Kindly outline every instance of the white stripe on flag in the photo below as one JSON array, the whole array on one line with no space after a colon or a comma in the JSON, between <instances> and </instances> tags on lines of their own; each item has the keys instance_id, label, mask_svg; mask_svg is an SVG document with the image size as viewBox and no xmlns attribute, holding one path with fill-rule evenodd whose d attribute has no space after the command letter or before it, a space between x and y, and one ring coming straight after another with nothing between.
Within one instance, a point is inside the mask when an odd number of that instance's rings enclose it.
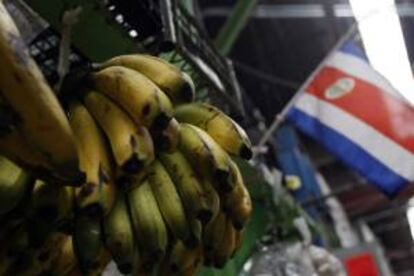
<instances>
[{"instance_id":1,"label":"white stripe on flag","mask_svg":"<svg viewBox=\"0 0 414 276\"><path fill-rule=\"evenodd\" d=\"M342 71L350 75L363 80L372 84L380 88L399 99L406 101L404 97L380 74L373 68L364 60L351 54L345 53L340 51L336 51L326 62L326 66L332 67Z\"/></svg>"},{"instance_id":2,"label":"white stripe on flag","mask_svg":"<svg viewBox=\"0 0 414 276\"><path fill-rule=\"evenodd\" d=\"M369 125L329 103L318 99L312 95L305 93L298 98L295 107L346 137L354 143L358 145L390 169L402 177L411 181L414 180L414 155L401 146L380 133Z\"/></svg>"}]
</instances>

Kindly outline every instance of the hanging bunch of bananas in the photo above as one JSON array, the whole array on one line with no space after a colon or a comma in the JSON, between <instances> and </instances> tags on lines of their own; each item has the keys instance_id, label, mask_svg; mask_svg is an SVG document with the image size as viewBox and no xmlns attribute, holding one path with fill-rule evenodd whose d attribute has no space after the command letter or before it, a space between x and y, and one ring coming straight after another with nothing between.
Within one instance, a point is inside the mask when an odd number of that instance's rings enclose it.
<instances>
[{"instance_id":1,"label":"hanging bunch of bananas","mask_svg":"<svg viewBox=\"0 0 414 276\"><path fill-rule=\"evenodd\" d=\"M146 55L133 54L115 57L99 65L79 78L74 86L76 91L70 90L68 100L69 119L78 142L81 170L86 173L87 181L75 195L80 211L91 205L103 215L103 242L122 273L148 274L158 269L160 275L180 274L193 275L201 264L223 267L239 247L243 230L252 210L251 200L238 167L231 157L251 158L251 143L243 129L229 117L217 108L208 104L194 102L194 85L189 77L162 59ZM99 187L116 186L117 194L99 189ZM92 212L88 211L89 216L97 216ZM82 252L83 241L78 246ZM81 191L86 188L89 193Z\"/></svg>"},{"instance_id":2,"label":"hanging bunch of bananas","mask_svg":"<svg viewBox=\"0 0 414 276\"><path fill-rule=\"evenodd\" d=\"M162 59L147 55L134 54L115 57L84 72L74 72L65 78L61 96L61 105L29 55L12 20L0 2L0 69L0 154L6 157L0 160L0 182L3 172L7 181L0 183L0 220L5 226L0 231L0 239L6 241L0 250L0 275L38 275L45 272L54 275L98 275L112 258L123 274L145 275L156 272L160 275L195 275L201 264L222 268L241 245L243 229L251 213L252 203L241 173L232 157L251 158L251 144L244 130L218 108L207 104L194 102L194 85L190 77Z\"/></svg>"}]
</instances>

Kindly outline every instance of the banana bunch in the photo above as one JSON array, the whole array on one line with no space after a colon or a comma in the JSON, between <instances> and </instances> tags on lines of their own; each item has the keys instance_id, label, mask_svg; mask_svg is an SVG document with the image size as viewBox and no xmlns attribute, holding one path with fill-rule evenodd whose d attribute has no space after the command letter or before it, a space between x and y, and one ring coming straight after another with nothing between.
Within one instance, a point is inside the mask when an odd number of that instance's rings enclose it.
<instances>
[{"instance_id":1,"label":"banana bunch","mask_svg":"<svg viewBox=\"0 0 414 276\"><path fill-rule=\"evenodd\" d=\"M194 85L189 77L162 59L148 55L135 54L115 57L97 66L77 80L76 89L68 99L68 117L78 143L80 170L86 174L86 183L75 189L76 216L87 216L91 219L101 218L101 233L104 246L108 251L122 273L138 275L152 273L156 270L160 275L173 274L193 275L202 264L223 267L240 246L243 228L249 218L252 208L251 200L240 171L232 157L248 159L252 156L250 141L243 129L227 115L217 108L208 104L194 102ZM97 241L83 250L89 238L85 236L75 249L87 255L77 254L81 263L93 263L100 248Z\"/></svg>"},{"instance_id":2,"label":"banana bunch","mask_svg":"<svg viewBox=\"0 0 414 276\"><path fill-rule=\"evenodd\" d=\"M222 268L241 245L243 229L252 211L252 203L241 173L233 158L250 159L252 154L249 138L241 127L219 109L208 104L194 102L194 85L190 77L162 59L148 55L136 54L118 56L92 67L84 73L72 72L65 78L59 101L44 79L28 52L13 21L0 0L0 58L5 66L0 66L0 218L3 226L0 235L0 275L99 275L112 258L123 274L195 275L202 264Z\"/></svg>"}]
</instances>

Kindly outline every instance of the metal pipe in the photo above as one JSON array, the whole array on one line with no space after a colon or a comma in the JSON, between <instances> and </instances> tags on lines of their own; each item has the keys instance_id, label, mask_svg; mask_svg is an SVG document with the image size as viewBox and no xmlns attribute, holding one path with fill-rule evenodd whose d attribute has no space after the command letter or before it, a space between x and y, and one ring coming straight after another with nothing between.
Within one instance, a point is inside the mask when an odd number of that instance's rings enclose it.
<instances>
[{"instance_id":1,"label":"metal pipe","mask_svg":"<svg viewBox=\"0 0 414 276\"><path fill-rule=\"evenodd\" d=\"M216 46L219 51L222 55L227 55L231 50L236 40L241 32L245 26L251 14L254 10L258 1L256 0L239 0L226 21L223 26L220 30L215 41Z\"/></svg>"}]
</instances>

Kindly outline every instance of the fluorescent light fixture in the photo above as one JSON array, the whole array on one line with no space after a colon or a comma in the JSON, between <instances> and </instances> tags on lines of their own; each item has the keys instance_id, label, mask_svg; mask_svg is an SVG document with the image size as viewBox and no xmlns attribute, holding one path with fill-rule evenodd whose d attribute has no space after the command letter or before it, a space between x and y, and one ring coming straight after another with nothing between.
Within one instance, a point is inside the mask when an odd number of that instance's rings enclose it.
<instances>
[{"instance_id":1,"label":"fluorescent light fixture","mask_svg":"<svg viewBox=\"0 0 414 276\"><path fill-rule=\"evenodd\" d=\"M406 212L407 218L409 225L411 233L411 235L414 241L414 198L411 198L408 202L407 210Z\"/></svg>"},{"instance_id":2,"label":"fluorescent light fixture","mask_svg":"<svg viewBox=\"0 0 414 276\"><path fill-rule=\"evenodd\" d=\"M414 81L400 22L394 0L350 0L351 7L358 22L358 26L367 55L373 67L389 80L392 85L410 102L414 105Z\"/></svg>"}]
</instances>

